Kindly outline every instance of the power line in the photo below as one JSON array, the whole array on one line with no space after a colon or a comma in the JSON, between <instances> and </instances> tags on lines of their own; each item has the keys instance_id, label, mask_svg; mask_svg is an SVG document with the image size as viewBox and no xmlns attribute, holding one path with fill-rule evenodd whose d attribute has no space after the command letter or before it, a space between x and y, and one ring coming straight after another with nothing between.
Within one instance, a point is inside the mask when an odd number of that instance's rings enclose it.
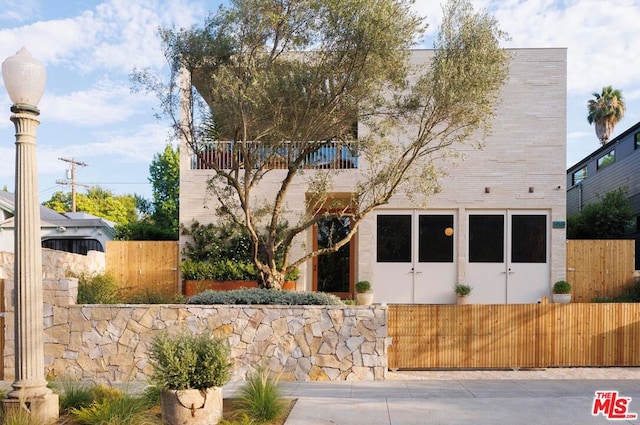
<instances>
[{"instance_id":1,"label":"power line","mask_svg":"<svg viewBox=\"0 0 640 425\"><path fill-rule=\"evenodd\" d=\"M60 160L71 164L70 176L68 175L66 180L56 180L57 184L67 185L71 185L72 197L72 212L76 212L76 186L81 186L86 187L89 185L81 184L76 182L76 166L86 167L88 165L83 162L75 161L75 158L67 159L69 158L57 158Z\"/></svg>"}]
</instances>

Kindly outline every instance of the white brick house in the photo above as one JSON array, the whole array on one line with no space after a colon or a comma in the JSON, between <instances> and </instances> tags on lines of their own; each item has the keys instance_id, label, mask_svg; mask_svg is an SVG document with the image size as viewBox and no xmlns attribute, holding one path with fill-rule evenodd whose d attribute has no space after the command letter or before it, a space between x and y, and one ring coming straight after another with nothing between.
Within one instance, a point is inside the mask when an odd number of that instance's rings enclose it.
<instances>
[{"instance_id":1,"label":"white brick house","mask_svg":"<svg viewBox=\"0 0 640 425\"><path fill-rule=\"evenodd\" d=\"M343 253L345 288L332 291L344 296L352 296L354 283L359 280L371 280L376 302L401 303L455 303L453 284L466 283L474 288L469 299L471 303L533 303L550 294L552 283L565 277L565 263L566 91L566 48L511 49L510 76L504 87L491 135L482 141L484 148L478 151L469 144L456 148L465 155L465 160L444 164L448 175L441 179L442 191L428 199L427 208L418 208L401 192L389 204L369 215L361 224L357 234ZM206 182L212 171L195 169L191 153L185 144L181 145L180 222L187 225L194 220L204 223L213 221L214 199L206 192ZM322 290L322 267L335 266L336 261L320 261L303 265L298 290ZM362 168L368 166L361 157L356 168L345 167L332 189L338 194L349 193ZM293 217L305 208L306 180L300 178L289 192L287 206ZM285 171L273 169L260 184L260 193L266 197L272 196ZM305 240L299 240L295 248L299 252L318 243L318 231L308 231ZM413 52L412 62L428 63L433 51L418 50Z\"/></svg>"}]
</instances>

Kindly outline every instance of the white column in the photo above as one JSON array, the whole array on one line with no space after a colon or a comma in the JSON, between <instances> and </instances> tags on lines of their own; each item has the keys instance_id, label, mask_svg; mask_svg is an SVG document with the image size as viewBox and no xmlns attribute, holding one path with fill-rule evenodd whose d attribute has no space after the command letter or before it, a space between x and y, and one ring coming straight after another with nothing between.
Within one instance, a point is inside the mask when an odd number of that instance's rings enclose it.
<instances>
[{"instance_id":1,"label":"white column","mask_svg":"<svg viewBox=\"0 0 640 425\"><path fill-rule=\"evenodd\" d=\"M8 394L8 398L39 397L50 393L44 375L43 326L42 264L40 234L40 223L36 160L36 128L39 122L34 112L19 111L10 117L16 128L15 234L15 272L14 276L15 318L15 377L14 390Z\"/></svg>"}]
</instances>

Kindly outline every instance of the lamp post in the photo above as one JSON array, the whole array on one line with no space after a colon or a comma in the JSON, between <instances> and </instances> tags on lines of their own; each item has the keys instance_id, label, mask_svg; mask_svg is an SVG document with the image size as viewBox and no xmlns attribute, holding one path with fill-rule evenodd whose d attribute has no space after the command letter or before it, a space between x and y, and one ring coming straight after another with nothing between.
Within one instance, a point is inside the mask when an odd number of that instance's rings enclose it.
<instances>
[{"instance_id":1,"label":"lamp post","mask_svg":"<svg viewBox=\"0 0 640 425\"><path fill-rule=\"evenodd\" d=\"M46 79L46 70L43 65L32 57L24 47L17 54L6 59L2 64L2 73L6 89L13 103L10 120L14 123L16 132L15 193L15 259L14 282L15 358L15 380L5 402L5 406L18 406L25 409L44 424L55 421L59 415L58 398L48 387L44 374L43 310L42 261L36 158L36 128L39 123L37 105L43 95Z\"/></svg>"}]
</instances>

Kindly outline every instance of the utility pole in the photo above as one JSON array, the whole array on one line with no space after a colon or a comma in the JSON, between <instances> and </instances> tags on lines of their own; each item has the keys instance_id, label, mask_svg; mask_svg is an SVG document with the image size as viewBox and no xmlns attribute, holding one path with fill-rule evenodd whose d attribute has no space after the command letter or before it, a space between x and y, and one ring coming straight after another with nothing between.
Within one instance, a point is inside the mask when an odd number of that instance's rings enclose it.
<instances>
[{"instance_id":1,"label":"utility pole","mask_svg":"<svg viewBox=\"0 0 640 425\"><path fill-rule=\"evenodd\" d=\"M83 162L75 161L75 158L62 158L62 156L59 160L70 163L71 165L70 180L69 177L65 180L57 180L56 183L59 184L70 185L72 193L72 212L76 212L76 186L86 186L76 183L76 166L80 166L84 167L88 165Z\"/></svg>"}]
</instances>

